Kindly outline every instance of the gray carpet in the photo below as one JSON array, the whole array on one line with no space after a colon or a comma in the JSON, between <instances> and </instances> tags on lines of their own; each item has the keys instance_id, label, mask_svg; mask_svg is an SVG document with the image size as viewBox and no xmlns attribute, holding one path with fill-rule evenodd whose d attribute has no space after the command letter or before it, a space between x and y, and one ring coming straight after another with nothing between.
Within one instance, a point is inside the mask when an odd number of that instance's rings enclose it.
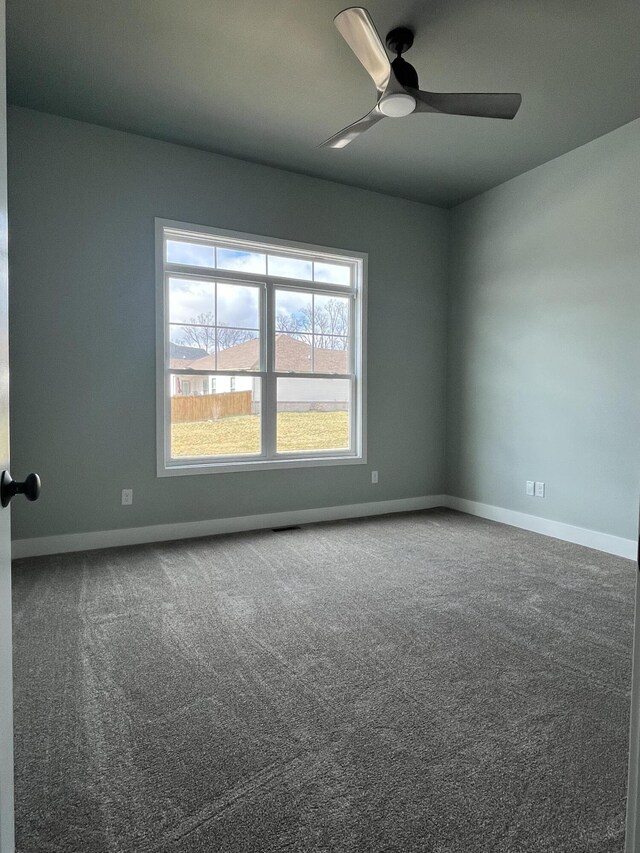
<instances>
[{"instance_id":1,"label":"gray carpet","mask_svg":"<svg viewBox=\"0 0 640 853\"><path fill-rule=\"evenodd\" d=\"M276 534L271 531L19 561L15 567L16 793L18 853L245 853L343 851L458 853L605 853L622 850L633 607L634 563L449 511L438 511L318 525Z\"/></svg>"}]
</instances>

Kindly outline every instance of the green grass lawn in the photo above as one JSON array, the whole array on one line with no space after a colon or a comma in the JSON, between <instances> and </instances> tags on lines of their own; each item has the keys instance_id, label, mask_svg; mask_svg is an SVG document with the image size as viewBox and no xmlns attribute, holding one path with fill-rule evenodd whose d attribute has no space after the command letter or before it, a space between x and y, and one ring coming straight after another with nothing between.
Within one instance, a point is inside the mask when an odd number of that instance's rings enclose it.
<instances>
[{"instance_id":1,"label":"green grass lawn","mask_svg":"<svg viewBox=\"0 0 640 853\"><path fill-rule=\"evenodd\" d=\"M250 415L220 419L216 421L202 421L173 424L171 437L172 457L234 455L260 452L260 420L258 416ZM279 452L310 450L347 449L349 445L349 420L347 411L332 412L282 412L277 415L277 448Z\"/></svg>"}]
</instances>

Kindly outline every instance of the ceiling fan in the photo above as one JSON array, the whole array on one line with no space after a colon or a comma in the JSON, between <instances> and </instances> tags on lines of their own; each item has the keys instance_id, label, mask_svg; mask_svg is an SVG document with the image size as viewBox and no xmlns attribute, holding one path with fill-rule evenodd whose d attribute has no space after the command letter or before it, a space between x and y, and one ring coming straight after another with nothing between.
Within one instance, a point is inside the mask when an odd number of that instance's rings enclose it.
<instances>
[{"instance_id":1,"label":"ceiling fan","mask_svg":"<svg viewBox=\"0 0 640 853\"><path fill-rule=\"evenodd\" d=\"M434 93L420 90L416 71L402 56L413 44L414 34L408 27L399 27L390 31L386 38L386 45L390 52L396 54L396 59L390 61L370 16L365 8L353 7L340 12L334 19L336 27L374 82L378 91L378 99L374 108L362 118L327 139L320 147L342 148L385 117L403 117L415 112L434 113L504 119L514 119L522 100L521 95L516 93Z\"/></svg>"}]
</instances>

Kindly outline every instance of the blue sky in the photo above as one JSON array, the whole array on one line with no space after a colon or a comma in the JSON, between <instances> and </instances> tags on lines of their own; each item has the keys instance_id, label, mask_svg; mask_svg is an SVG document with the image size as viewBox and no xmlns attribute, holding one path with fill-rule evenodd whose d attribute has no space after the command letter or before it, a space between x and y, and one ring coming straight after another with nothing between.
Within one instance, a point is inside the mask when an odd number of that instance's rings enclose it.
<instances>
[{"instance_id":1,"label":"blue sky","mask_svg":"<svg viewBox=\"0 0 640 853\"><path fill-rule=\"evenodd\" d=\"M315 261L315 270L311 260L301 259L265 253L222 248L217 248L217 267L221 269L229 269L260 274L267 273L267 257L269 274L289 278L294 278L349 285L349 266L334 263ZM171 262L206 267L215 267L216 250L213 246L172 240L167 240L167 260Z\"/></svg>"},{"instance_id":2,"label":"blue sky","mask_svg":"<svg viewBox=\"0 0 640 853\"><path fill-rule=\"evenodd\" d=\"M218 323L227 326L256 329L259 327L259 287L221 283L217 284L217 307ZM215 313L215 286L213 282L171 278L170 283L170 321L175 323L188 322L198 315L204 313Z\"/></svg>"},{"instance_id":3,"label":"blue sky","mask_svg":"<svg viewBox=\"0 0 640 853\"><path fill-rule=\"evenodd\" d=\"M218 267L257 274L264 274L268 266L270 274L285 278L297 278L311 281L313 274L316 281L349 284L349 267L316 261L314 270L312 261L262 253L219 248L201 244L170 240L166 242L169 262L212 268L217 260ZM205 280L201 281L172 277L170 281L170 321L174 323L187 323L200 314L215 313L215 283ZM257 287L231 284L217 284L217 301L218 323L232 327L255 329L259 327L259 291ZM276 313L295 314L311 307L311 294L303 292L279 291L276 298ZM315 301L317 305L329 298L318 296Z\"/></svg>"}]
</instances>

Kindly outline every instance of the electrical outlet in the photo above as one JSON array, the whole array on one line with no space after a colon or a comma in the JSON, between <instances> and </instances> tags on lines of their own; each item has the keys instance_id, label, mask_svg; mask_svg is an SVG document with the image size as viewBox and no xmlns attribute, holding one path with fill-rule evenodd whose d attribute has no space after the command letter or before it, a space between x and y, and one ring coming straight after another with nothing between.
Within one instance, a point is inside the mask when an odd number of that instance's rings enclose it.
<instances>
[{"instance_id":1,"label":"electrical outlet","mask_svg":"<svg viewBox=\"0 0 640 853\"><path fill-rule=\"evenodd\" d=\"M544 498L545 494L545 482L535 482L535 496L537 497Z\"/></svg>"},{"instance_id":2,"label":"electrical outlet","mask_svg":"<svg viewBox=\"0 0 640 853\"><path fill-rule=\"evenodd\" d=\"M526 481L526 495L530 496L534 496L534 481Z\"/></svg>"},{"instance_id":3,"label":"electrical outlet","mask_svg":"<svg viewBox=\"0 0 640 853\"><path fill-rule=\"evenodd\" d=\"M374 484L378 484L378 471L372 471L371 474L371 483Z\"/></svg>"},{"instance_id":4,"label":"electrical outlet","mask_svg":"<svg viewBox=\"0 0 640 853\"><path fill-rule=\"evenodd\" d=\"M133 501L133 489L123 489L122 492L121 502L123 506L127 506L132 505Z\"/></svg>"}]
</instances>

